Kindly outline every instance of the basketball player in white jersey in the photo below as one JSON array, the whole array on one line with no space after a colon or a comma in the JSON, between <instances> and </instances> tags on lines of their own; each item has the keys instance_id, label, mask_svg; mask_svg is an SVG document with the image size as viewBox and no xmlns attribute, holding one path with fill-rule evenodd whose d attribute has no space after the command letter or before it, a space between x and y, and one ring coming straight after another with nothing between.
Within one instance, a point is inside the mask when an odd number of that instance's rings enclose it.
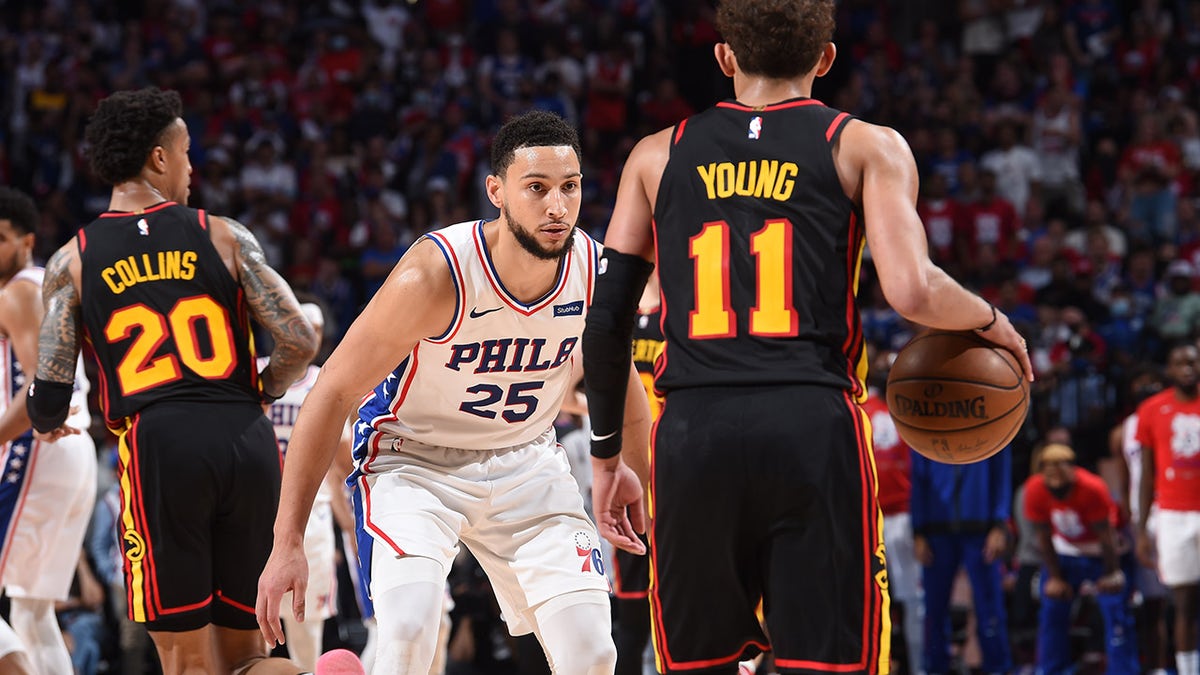
<instances>
[{"instance_id":1,"label":"basketball player in white jersey","mask_svg":"<svg viewBox=\"0 0 1200 675\"><path fill-rule=\"evenodd\" d=\"M283 619L289 653L292 661L306 670L313 669L322 651L324 622L336 614L336 582L334 516L334 500L343 501L338 478L330 472L320 486L304 534L304 547L310 573L304 605L309 608L304 621L299 621L286 612ZM291 385L283 396L270 404L266 415L271 419L281 451L286 460L287 448L299 409L315 383L321 368L315 364L310 364L302 377ZM311 302L302 302L300 307L319 338L324 335L324 316L320 306ZM257 363L260 371L266 366L267 358L260 358ZM352 521L348 520L338 525L352 528ZM348 441L344 450L349 453Z\"/></svg>"},{"instance_id":2,"label":"basketball player in white jersey","mask_svg":"<svg viewBox=\"0 0 1200 675\"><path fill-rule=\"evenodd\" d=\"M343 419L361 401L355 432L356 490L360 570L369 575L380 637L375 673L427 673L433 660L445 580L460 543L466 544L488 574L511 634L535 633L555 674L611 674L616 657L600 541L554 436L553 423L570 381L570 364L580 340L597 270L599 246L576 227L582 192L577 132L556 115L533 111L506 122L494 139L486 193L501 213L496 220L459 223L426 235L403 257L329 359L303 407L290 442L272 552L260 579L256 614L265 638L272 643L284 640L279 623L281 597L291 589L301 598L307 582L302 541L309 508L333 457ZM629 386L634 439L647 439L648 407L642 386ZM632 548L642 547L632 532L644 529L644 513L614 515ZM641 489L634 471L625 469L611 480L620 495L640 498ZM294 601L293 611L302 616L305 606Z\"/></svg>"},{"instance_id":3,"label":"basketball player in white jersey","mask_svg":"<svg viewBox=\"0 0 1200 675\"><path fill-rule=\"evenodd\" d=\"M1142 597L1142 618L1146 635L1144 660L1149 675L1164 675L1171 664L1169 659L1165 611L1170 592L1160 579L1156 569L1138 564L1133 587ZM1129 511L1129 523L1140 523L1140 490L1143 465L1142 455L1143 449L1136 437L1139 417L1136 411L1110 432L1110 450L1117 466L1117 480L1116 491L1119 503L1123 503ZM1162 389L1160 378L1155 371L1147 370L1134 374L1129 385L1136 406ZM1157 507L1153 506L1147 521L1148 531L1156 533L1155 518Z\"/></svg>"},{"instance_id":4,"label":"basketball player in white jersey","mask_svg":"<svg viewBox=\"0 0 1200 675\"><path fill-rule=\"evenodd\" d=\"M41 291L44 269L32 266L31 259L38 216L31 198L15 190L0 187L0 384L3 413L0 417L0 442L4 443L0 460L0 579L11 601L11 629L0 620L0 672L71 673L71 663L54 610L54 602L67 600L96 493L96 449L89 435L79 432L91 425L86 402L87 380L78 366L68 424L72 432L34 439L25 407L27 375L36 366L38 333L43 313Z\"/></svg>"}]
</instances>

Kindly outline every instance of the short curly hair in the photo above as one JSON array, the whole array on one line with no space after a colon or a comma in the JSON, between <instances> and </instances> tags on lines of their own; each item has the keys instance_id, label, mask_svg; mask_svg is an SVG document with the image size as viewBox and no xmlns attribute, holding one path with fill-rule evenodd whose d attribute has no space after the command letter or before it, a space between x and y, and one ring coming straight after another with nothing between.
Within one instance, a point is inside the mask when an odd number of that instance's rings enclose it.
<instances>
[{"instance_id":1,"label":"short curly hair","mask_svg":"<svg viewBox=\"0 0 1200 675\"><path fill-rule=\"evenodd\" d=\"M814 68L826 44L832 41L835 23L833 0L721 0L716 19L717 28L736 56L739 69L748 74L777 79L790 79L806 74Z\"/></svg>"},{"instance_id":2,"label":"short curly hair","mask_svg":"<svg viewBox=\"0 0 1200 675\"><path fill-rule=\"evenodd\" d=\"M39 219L39 213L32 198L23 192L7 186L0 186L0 220L10 220L13 229L24 235L34 233L37 227Z\"/></svg>"},{"instance_id":3,"label":"short curly hair","mask_svg":"<svg viewBox=\"0 0 1200 675\"><path fill-rule=\"evenodd\" d=\"M532 111L527 113L514 117L503 125L494 138L491 150L491 160L493 175L503 177L514 159L516 150L527 147L568 146L572 147L577 157L581 156L580 140L576 129L556 114L543 111Z\"/></svg>"},{"instance_id":4,"label":"short curly hair","mask_svg":"<svg viewBox=\"0 0 1200 675\"><path fill-rule=\"evenodd\" d=\"M182 104L179 94L174 91L148 87L134 91L119 91L100 101L85 130L85 138L89 147L87 153L93 173L105 184L116 185L139 176L148 156L155 146L161 145L163 134L182 113Z\"/></svg>"}]
</instances>

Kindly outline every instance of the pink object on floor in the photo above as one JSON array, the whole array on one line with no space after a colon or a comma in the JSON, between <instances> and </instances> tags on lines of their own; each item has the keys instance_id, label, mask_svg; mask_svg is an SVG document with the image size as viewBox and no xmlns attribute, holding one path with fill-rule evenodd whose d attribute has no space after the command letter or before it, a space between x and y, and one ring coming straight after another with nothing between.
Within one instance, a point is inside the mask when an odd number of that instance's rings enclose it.
<instances>
[{"instance_id":1,"label":"pink object on floor","mask_svg":"<svg viewBox=\"0 0 1200 675\"><path fill-rule=\"evenodd\" d=\"M314 670L315 675L365 675L364 667L357 655L347 649L336 649L325 653L319 657Z\"/></svg>"}]
</instances>

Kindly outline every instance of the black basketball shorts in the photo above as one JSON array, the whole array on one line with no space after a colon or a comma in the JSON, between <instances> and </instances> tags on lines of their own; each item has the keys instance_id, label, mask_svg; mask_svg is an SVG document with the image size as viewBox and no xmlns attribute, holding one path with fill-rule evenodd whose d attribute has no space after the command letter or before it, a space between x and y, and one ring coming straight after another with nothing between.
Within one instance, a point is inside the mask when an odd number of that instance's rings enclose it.
<instances>
[{"instance_id":1,"label":"black basketball shorts","mask_svg":"<svg viewBox=\"0 0 1200 675\"><path fill-rule=\"evenodd\" d=\"M153 631L190 631L212 624L233 629L256 629L255 608L258 577L270 553L281 480L281 458L271 424L258 405L244 403L169 402L152 405L132 417L119 435L119 475L122 505L117 529L124 549L124 569L130 618Z\"/></svg>"},{"instance_id":2,"label":"black basketball shorts","mask_svg":"<svg viewBox=\"0 0 1200 675\"><path fill-rule=\"evenodd\" d=\"M868 419L845 391L822 386L694 387L670 392L654 435L651 604L659 672L736 672L737 662L771 648L779 672L844 673L886 673L890 647L889 604L883 540Z\"/></svg>"}]
</instances>

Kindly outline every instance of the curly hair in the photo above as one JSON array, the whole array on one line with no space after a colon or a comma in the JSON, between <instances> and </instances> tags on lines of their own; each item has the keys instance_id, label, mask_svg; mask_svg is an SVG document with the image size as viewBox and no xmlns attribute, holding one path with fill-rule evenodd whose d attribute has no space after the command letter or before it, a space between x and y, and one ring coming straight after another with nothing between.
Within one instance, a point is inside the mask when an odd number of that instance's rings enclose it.
<instances>
[{"instance_id":1,"label":"curly hair","mask_svg":"<svg viewBox=\"0 0 1200 675\"><path fill-rule=\"evenodd\" d=\"M834 0L722 0L718 9L716 21L718 29L736 56L739 68L746 73L776 79L788 79L804 75L814 68L826 44L832 41L834 26Z\"/></svg>"},{"instance_id":2,"label":"curly hair","mask_svg":"<svg viewBox=\"0 0 1200 675\"><path fill-rule=\"evenodd\" d=\"M31 197L21 191L5 186L0 186L0 219L11 221L13 229L24 235L34 233L37 227L39 219L38 211Z\"/></svg>"},{"instance_id":3,"label":"curly hair","mask_svg":"<svg viewBox=\"0 0 1200 675\"><path fill-rule=\"evenodd\" d=\"M516 150L527 147L568 146L572 147L577 157L581 156L581 148L577 130L556 114L543 111L532 111L512 118L506 122L497 133L493 141L491 151L492 174L502 178L514 159Z\"/></svg>"},{"instance_id":4,"label":"curly hair","mask_svg":"<svg viewBox=\"0 0 1200 675\"><path fill-rule=\"evenodd\" d=\"M89 146L87 153L93 173L106 184L115 185L134 178L139 175L148 156L155 146L160 145L163 134L174 121L182 115L181 99L177 92L149 87L140 90L116 92L100 101L85 130L85 138Z\"/></svg>"}]
</instances>

